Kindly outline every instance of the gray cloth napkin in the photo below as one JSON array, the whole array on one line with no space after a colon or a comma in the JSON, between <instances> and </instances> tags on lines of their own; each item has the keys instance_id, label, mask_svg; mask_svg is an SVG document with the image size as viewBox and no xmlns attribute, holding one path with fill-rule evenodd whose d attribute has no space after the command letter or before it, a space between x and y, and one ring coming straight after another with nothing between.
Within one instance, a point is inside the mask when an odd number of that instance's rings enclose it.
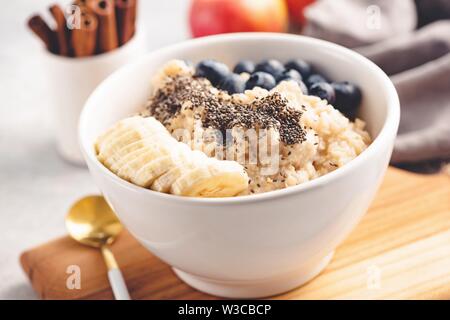
<instances>
[{"instance_id":1,"label":"gray cloth napkin","mask_svg":"<svg viewBox=\"0 0 450 320\"><path fill-rule=\"evenodd\" d=\"M391 162L395 163L416 162L437 159L450 160L450 20L436 21L416 30L417 24L422 25L435 19L450 18L450 0L404 0L400 1L384 0L322 0L307 8L305 14L309 22L304 31L307 35L325 39L353 48L379 65L391 78L398 91L401 103L401 122Z\"/></svg>"}]
</instances>

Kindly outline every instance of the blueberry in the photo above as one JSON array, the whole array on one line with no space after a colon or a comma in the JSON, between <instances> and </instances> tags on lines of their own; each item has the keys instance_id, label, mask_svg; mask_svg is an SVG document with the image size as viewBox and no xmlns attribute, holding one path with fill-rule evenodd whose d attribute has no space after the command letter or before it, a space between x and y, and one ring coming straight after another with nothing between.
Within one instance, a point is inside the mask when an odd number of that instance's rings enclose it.
<instances>
[{"instance_id":1,"label":"blueberry","mask_svg":"<svg viewBox=\"0 0 450 320\"><path fill-rule=\"evenodd\" d=\"M230 94L239 93L243 93L245 89L245 82L239 75L231 73L219 84L220 89L227 91Z\"/></svg>"},{"instance_id":2,"label":"blueberry","mask_svg":"<svg viewBox=\"0 0 450 320\"><path fill-rule=\"evenodd\" d=\"M284 80L296 80L301 81L302 79L302 78L301 74L297 71L293 69L288 69L290 70L285 70L277 79L278 82L280 82Z\"/></svg>"},{"instance_id":3,"label":"blueberry","mask_svg":"<svg viewBox=\"0 0 450 320\"><path fill-rule=\"evenodd\" d=\"M196 76L206 78L210 81L213 86L218 86L230 73L229 69L225 64L212 60L204 60L199 62L196 69Z\"/></svg>"},{"instance_id":4,"label":"blueberry","mask_svg":"<svg viewBox=\"0 0 450 320\"><path fill-rule=\"evenodd\" d=\"M299 86L303 94L308 94L308 89L304 82L302 81L302 77L300 73L293 69L286 71L277 79L279 81L277 82L286 81L296 81Z\"/></svg>"},{"instance_id":5,"label":"blueberry","mask_svg":"<svg viewBox=\"0 0 450 320\"><path fill-rule=\"evenodd\" d=\"M335 92L333 87L329 84L325 82L317 82L312 85L309 90L309 93L312 95L319 97L319 98L327 100L329 104L334 104L335 100Z\"/></svg>"},{"instance_id":6,"label":"blueberry","mask_svg":"<svg viewBox=\"0 0 450 320\"><path fill-rule=\"evenodd\" d=\"M312 68L310 64L303 60L299 59L294 59L296 60L291 60L286 63L285 66L286 69L293 69L299 72L302 76L302 77L306 79L311 73L312 72Z\"/></svg>"},{"instance_id":7,"label":"blueberry","mask_svg":"<svg viewBox=\"0 0 450 320\"><path fill-rule=\"evenodd\" d=\"M271 74L274 78L278 78L285 70L285 69L282 63L277 60L271 59L270 60L266 60L259 63L255 66L255 71L258 72L258 71L265 72Z\"/></svg>"},{"instance_id":8,"label":"blueberry","mask_svg":"<svg viewBox=\"0 0 450 320\"><path fill-rule=\"evenodd\" d=\"M252 89L257 86L265 89L270 90L274 87L275 87L276 83L275 79L271 74L264 72L259 71L252 74L248 80L247 80L245 89Z\"/></svg>"},{"instance_id":9,"label":"blueberry","mask_svg":"<svg viewBox=\"0 0 450 320\"><path fill-rule=\"evenodd\" d=\"M336 97L335 102L335 107L350 119L353 120L356 116L357 111L361 103L362 95L360 89L354 84L347 82L336 82L331 84L334 89Z\"/></svg>"},{"instance_id":10,"label":"blueberry","mask_svg":"<svg viewBox=\"0 0 450 320\"><path fill-rule=\"evenodd\" d=\"M307 78L306 83L309 89L313 84L320 82L328 82L328 80L323 76L319 74L312 74Z\"/></svg>"},{"instance_id":11,"label":"blueberry","mask_svg":"<svg viewBox=\"0 0 450 320\"><path fill-rule=\"evenodd\" d=\"M251 61L247 60L243 60L239 62L238 62L234 68L233 71L234 73L239 74L243 73L243 72L251 74L252 73L255 71L255 64Z\"/></svg>"}]
</instances>

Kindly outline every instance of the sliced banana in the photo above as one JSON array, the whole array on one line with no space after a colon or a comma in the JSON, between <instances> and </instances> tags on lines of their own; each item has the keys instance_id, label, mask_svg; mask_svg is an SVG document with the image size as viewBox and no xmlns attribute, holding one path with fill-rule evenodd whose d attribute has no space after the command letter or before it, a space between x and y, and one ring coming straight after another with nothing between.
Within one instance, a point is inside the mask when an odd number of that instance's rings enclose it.
<instances>
[{"instance_id":1,"label":"sliced banana","mask_svg":"<svg viewBox=\"0 0 450 320\"><path fill-rule=\"evenodd\" d=\"M179 195L205 197L228 197L237 195L248 187L248 177L243 167L235 161L226 161L207 157L202 151L193 151L185 144L174 139L161 123L152 117L143 117L137 116L122 120L97 139L95 147L98 159L108 168L120 177L137 185L162 192L168 192Z\"/></svg>"},{"instance_id":2,"label":"sliced banana","mask_svg":"<svg viewBox=\"0 0 450 320\"><path fill-rule=\"evenodd\" d=\"M155 144L147 146L142 147L123 156L115 162L110 166L110 170L118 174L119 175L123 175L125 171L129 167L129 163L139 161L140 158L142 162L140 163L141 167L147 163L143 161L150 161L159 157L163 156L167 154L166 150L161 148Z\"/></svg>"},{"instance_id":3,"label":"sliced banana","mask_svg":"<svg viewBox=\"0 0 450 320\"><path fill-rule=\"evenodd\" d=\"M101 162L105 162L109 158L113 156L117 151L126 146L136 141L141 139L141 134L136 131L127 130L119 136L115 137L110 143L105 144L99 148L98 158Z\"/></svg>"},{"instance_id":4,"label":"sliced banana","mask_svg":"<svg viewBox=\"0 0 450 320\"><path fill-rule=\"evenodd\" d=\"M96 148L99 160L103 162L108 158L112 156L119 150L131 143L150 137L155 134L167 134L167 131L161 123L152 117L143 118L138 116L123 120L116 125L116 131L110 133L105 137L99 138L96 144Z\"/></svg>"},{"instance_id":5,"label":"sliced banana","mask_svg":"<svg viewBox=\"0 0 450 320\"><path fill-rule=\"evenodd\" d=\"M174 162L174 166L169 170L165 173L156 179L151 186L151 189L159 192L163 192L168 193L173 183L183 174L190 170L194 169L197 164L205 162L207 160L207 156L203 152L197 151L192 151L188 146L183 144L187 148L187 152L181 152L177 159Z\"/></svg>"},{"instance_id":6,"label":"sliced banana","mask_svg":"<svg viewBox=\"0 0 450 320\"><path fill-rule=\"evenodd\" d=\"M155 148L159 151L162 156L170 152L172 148L176 148L177 141L171 137L166 134L154 134L150 136L150 137L138 140L127 145L120 149L108 158L104 159L103 163L107 166L109 166L112 171L118 170L124 163L132 158L132 154L134 154L141 149L149 148L153 150ZM156 140L159 143L155 143Z\"/></svg>"},{"instance_id":7,"label":"sliced banana","mask_svg":"<svg viewBox=\"0 0 450 320\"><path fill-rule=\"evenodd\" d=\"M130 117L120 121L111 127L104 133L98 137L96 143L95 142L95 147L97 154L100 153L100 149L105 145L107 145L112 142L110 141L114 138L122 134L127 130L128 130L133 122L138 122L140 117Z\"/></svg>"},{"instance_id":8,"label":"sliced banana","mask_svg":"<svg viewBox=\"0 0 450 320\"><path fill-rule=\"evenodd\" d=\"M182 175L183 171L182 166L175 166L159 177L152 183L151 188L152 190L160 192L167 193L169 192L172 185L175 181L177 179Z\"/></svg>"},{"instance_id":9,"label":"sliced banana","mask_svg":"<svg viewBox=\"0 0 450 320\"><path fill-rule=\"evenodd\" d=\"M128 158L123 164L117 171L117 175L126 180L132 181L138 171L149 163L157 159L165 156L157 146L153 148L144 148L140 149L138 154Z\"/></svg>"},{"instance_id":10,"label":"sliced banana","mask_svg":"<svg viewBox=\"0 0 450 320\"><path fill-rule=\"evenodd\" d=\"M127 179L136 184L145 187L150 187L154 180L158 178L165 173L180 164L190 160L190 154L192 151L186 145L176 141L175 139L170 136L164 137L153 137L153 145L147 145L142 149L147 150L152 150L153 154L149 152L142 151L136 156L131 156L131 161L126 155L124 158L124 164L118 172L118 175L122 176Z\"/></svg>"},{"instance_id":11,"label":"sliced banana","mask_svg":"<svg viewBox=\"0 0 450 320\"><path fill-rule=\"evenodd\" d=\"M174 167L174 159L169 155L165 155L167 156L160 157L153 160L144 165L141 169L136 171L136 173L130 180L137 185L148 188L154 181L156 179L170 170Z\"/></svg>"},{"instance_id":12,"label":"sliced banana","mask_svg":"<svg viewBox=\"0 0 450 320\"><path fill-rule=\"evenodd\" d=\"M172 184L170 191L173 194L194 197L230 197L235 196L246 189L248 186L248 176L241 165L234 161L218 160L209 157L207 162L194 168L185 173Z\"/></svg>"},{"instance_id":13,"label":"sliced banana","mask_svg":"<svg viewBox=\"0 0 450 320\"><path fill-rule=\"evenodd\" d=\"M152 140L148 138L146 138L131 143L123 147L117 151L113 154L103 160L104 165L108 166L112 169L114 166L118 166L120 168L121 165L118 163L121 161L128 155L146 146L147 145L145 144L152 145Z\"/></svg>"}]
</instances>

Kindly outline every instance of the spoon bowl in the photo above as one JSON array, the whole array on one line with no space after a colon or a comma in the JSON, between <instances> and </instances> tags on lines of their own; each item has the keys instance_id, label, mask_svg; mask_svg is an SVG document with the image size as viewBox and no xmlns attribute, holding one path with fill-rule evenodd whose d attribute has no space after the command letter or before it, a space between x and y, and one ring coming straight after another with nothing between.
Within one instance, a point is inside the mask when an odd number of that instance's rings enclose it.
<instances>
[{"instance_id":1,"label":"spoon bowl","mask_svg":"<svg viewBox=\"0 0 450 320\"><path fill-rule=\"evenodd\" d=\"M122 226L115 214L102 196L88 196L76 202L71 208L66 218L66 227L71 237L83 244L90 246L99 248L106 244L111 244L122 230Z\"/></svg>"}]
</instances>

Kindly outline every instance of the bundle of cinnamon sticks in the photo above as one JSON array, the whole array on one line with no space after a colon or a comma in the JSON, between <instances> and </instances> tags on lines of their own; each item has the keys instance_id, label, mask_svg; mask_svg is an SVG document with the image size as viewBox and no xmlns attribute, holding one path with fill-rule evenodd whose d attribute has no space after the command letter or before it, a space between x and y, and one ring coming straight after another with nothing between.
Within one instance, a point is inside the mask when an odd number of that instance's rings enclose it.
<instances>
[{"instance_id":1,"label":"bundle of cinnamon sticks","mask_svg":"<svg viewBox=\"0 0 450 320\"><path fill-rule=\"evenodd\" d=\"M134 36L136 27L136 20L137 0L78 0L63 10L58 4L50 6L49 10L54 20L55 28L52 29L42 17L37 14L32 16L28 21L28 26L44 43L47 49L54 54L71 57L84 57L111 51L125 44Z\"/></svg>"}]
</instances>

